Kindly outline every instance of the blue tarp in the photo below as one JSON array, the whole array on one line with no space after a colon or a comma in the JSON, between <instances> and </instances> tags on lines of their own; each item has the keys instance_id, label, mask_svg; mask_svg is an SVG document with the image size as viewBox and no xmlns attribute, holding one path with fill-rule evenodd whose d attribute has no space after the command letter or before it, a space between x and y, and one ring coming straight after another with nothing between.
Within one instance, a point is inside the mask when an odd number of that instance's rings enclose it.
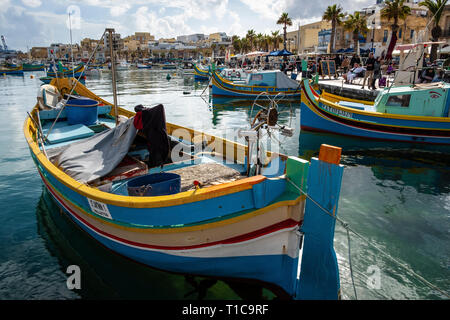
<instances>
[{"instance_id":1,"label":"blue tarp","mask_svg":"<svg viewBox=\"0 0 450 320\"><path fill-rule=\"evenodd\" d=\"M285 49L281 50L280 50L277 55L278 56L288 56L293 55L292 53Z\"/></svg>"}]
</instances>

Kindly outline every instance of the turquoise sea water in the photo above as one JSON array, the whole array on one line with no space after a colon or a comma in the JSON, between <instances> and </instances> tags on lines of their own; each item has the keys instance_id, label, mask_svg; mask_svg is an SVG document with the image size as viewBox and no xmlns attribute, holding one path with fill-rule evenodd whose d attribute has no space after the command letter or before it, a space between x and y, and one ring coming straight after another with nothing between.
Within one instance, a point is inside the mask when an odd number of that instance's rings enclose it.
<instances>
[{"instance_id":1,"label":"turquoise sea water","mask_svg":"<svg viewBox=\"0 0 450 320\"><path fill-rule=\"evenodd\" d=\"M0 299L244 299L274 299L277 294L257 284L252 285L173 274L151 269L112 253L88 237L62 214L45 191L30 156L22 130L24 119L35 103L42 73L26 73L24 77L0 76L0 198ZM322 134L300 132L299 126L301 114L299 102L281 105L280 123L294 127L294 137L282 137L280 151L286 154L308 158L317 154L320 144L327 143L343 147L342 163L345 167L339 206L339 217L349 223L350 227L398 262L379 253L364 240L351 235L351 260L358 299L439 299L443 297L396 263L400 263L445 291L450 293L450 152L440 147L419 151L411 146L382 143L372 143ZM257 109L251 110L251 103L210 98L205 84L194 82L193 77L170 72L172 79L166 80L167 71L131 70L118 72L118 104L131 110L137 104L149 106L162 102L165 106L167 121L217 135L234 135L237 129L247 128ZM336 224L335 248L338 256L343 299L355 299L350 273L347 232L341 225ZM107 101L112 101L110 74L106 71L100 77L87 79L86 86ZM68 265L79 265L82 272L81 290L69 290L66 285Z\"/></svg>"}]
</instances>

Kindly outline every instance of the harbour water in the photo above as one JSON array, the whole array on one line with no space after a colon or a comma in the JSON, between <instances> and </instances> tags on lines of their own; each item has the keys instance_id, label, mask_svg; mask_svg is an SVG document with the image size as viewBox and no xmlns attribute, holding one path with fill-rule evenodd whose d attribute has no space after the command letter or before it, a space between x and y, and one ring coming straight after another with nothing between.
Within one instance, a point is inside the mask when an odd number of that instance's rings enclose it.
<instances>
[{"instance_id":1,"label":"harbour water","mask_svg":"<svg viewBox=\"0 0 450 320\"><path fill-rule=\"evenodd\" d=\"M358 299L440 299L444 297L419 279L409 269L443 290L450 293L450 161L447 150L437 147L422 152L408 145L395 145L384 143L371 143L324 134L300 132L299 126L301 114L299 102L283 104L279 122L295 128L293 137L281 137L281 153L308 158L317 154L321 142L343 147L342 163L345 167L339 206L339 217L366 240L351 234L349 242L346 229L336 223L335 246L339 263L342 299L355 299L349 260L349 243L353 278ZM8 76L0 78L0 187L0 299L274 299L278 294L258 284L251 285L228 281L173 274L149 268L119 256L99 245L80 230L63 215L45 191L30 156L23 134L23 123L27 113L35 103L42 73L36 72L20 77ZM167 121L229 138L235 135L237 129L247 128L258 109L251 109L252 103L210 98L205 83L194 82L193 76L183 76L175 71L170 71L171 79L167 80L167 71L143 70L118 71L118 104L131 110L138 104L149 106L161 103L165 106ZM109 72L103 72L100 77L86 79L86 86L104 99L112 101L111 79ZM78 265L81 270L81 289L68 290L66 283L68 265Z\"/></svg>"}]
</instances>

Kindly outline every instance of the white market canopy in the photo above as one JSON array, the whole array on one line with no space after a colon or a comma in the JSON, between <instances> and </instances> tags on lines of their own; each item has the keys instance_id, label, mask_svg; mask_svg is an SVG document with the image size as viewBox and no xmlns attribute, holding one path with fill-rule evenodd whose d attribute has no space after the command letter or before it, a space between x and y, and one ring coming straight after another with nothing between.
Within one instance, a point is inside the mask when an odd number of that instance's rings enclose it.
<instances>
[{"instance_id":1,"label":"white market canopy","mask_svg":"<svg viewBox=\"0 0 450 320\"><path fill-rule=\"evenodd\" d=\"M260 56L264 56L268 55L268 52L256 51L251 52L244 55L247 57L253 57Z\"/></svg>"}]
</instances>

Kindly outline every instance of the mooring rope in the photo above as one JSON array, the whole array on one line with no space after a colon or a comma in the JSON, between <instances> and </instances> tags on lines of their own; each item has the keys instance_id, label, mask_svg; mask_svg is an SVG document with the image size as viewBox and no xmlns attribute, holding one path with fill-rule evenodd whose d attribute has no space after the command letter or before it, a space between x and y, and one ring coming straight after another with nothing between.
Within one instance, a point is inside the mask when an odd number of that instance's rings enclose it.
<instances>
[{"instance_id":1,"label":"mooring rope","mask_svg":"<svg viewBox=\"0 0 450 320\"><path fill-rule=\"evenodd\" d=\"M308 194L299 187L291 180L286 176L286 180L310 200L320 209L331 217L337 221L346 229L349 240L350 238L349 230L358 237L381 254L389 259L410 273L429 287L437 291L446 297L450 299L450 295L415 272L398 260L386 253L384 251L351 228L350 228L349 224L334 215L322 206L316 201ZM352 270L351 266L351 262L350 249L349 250L349 257L350 269L354 291L356 297L356 288L354 282Z\"/></svg>"}]
</instances>

